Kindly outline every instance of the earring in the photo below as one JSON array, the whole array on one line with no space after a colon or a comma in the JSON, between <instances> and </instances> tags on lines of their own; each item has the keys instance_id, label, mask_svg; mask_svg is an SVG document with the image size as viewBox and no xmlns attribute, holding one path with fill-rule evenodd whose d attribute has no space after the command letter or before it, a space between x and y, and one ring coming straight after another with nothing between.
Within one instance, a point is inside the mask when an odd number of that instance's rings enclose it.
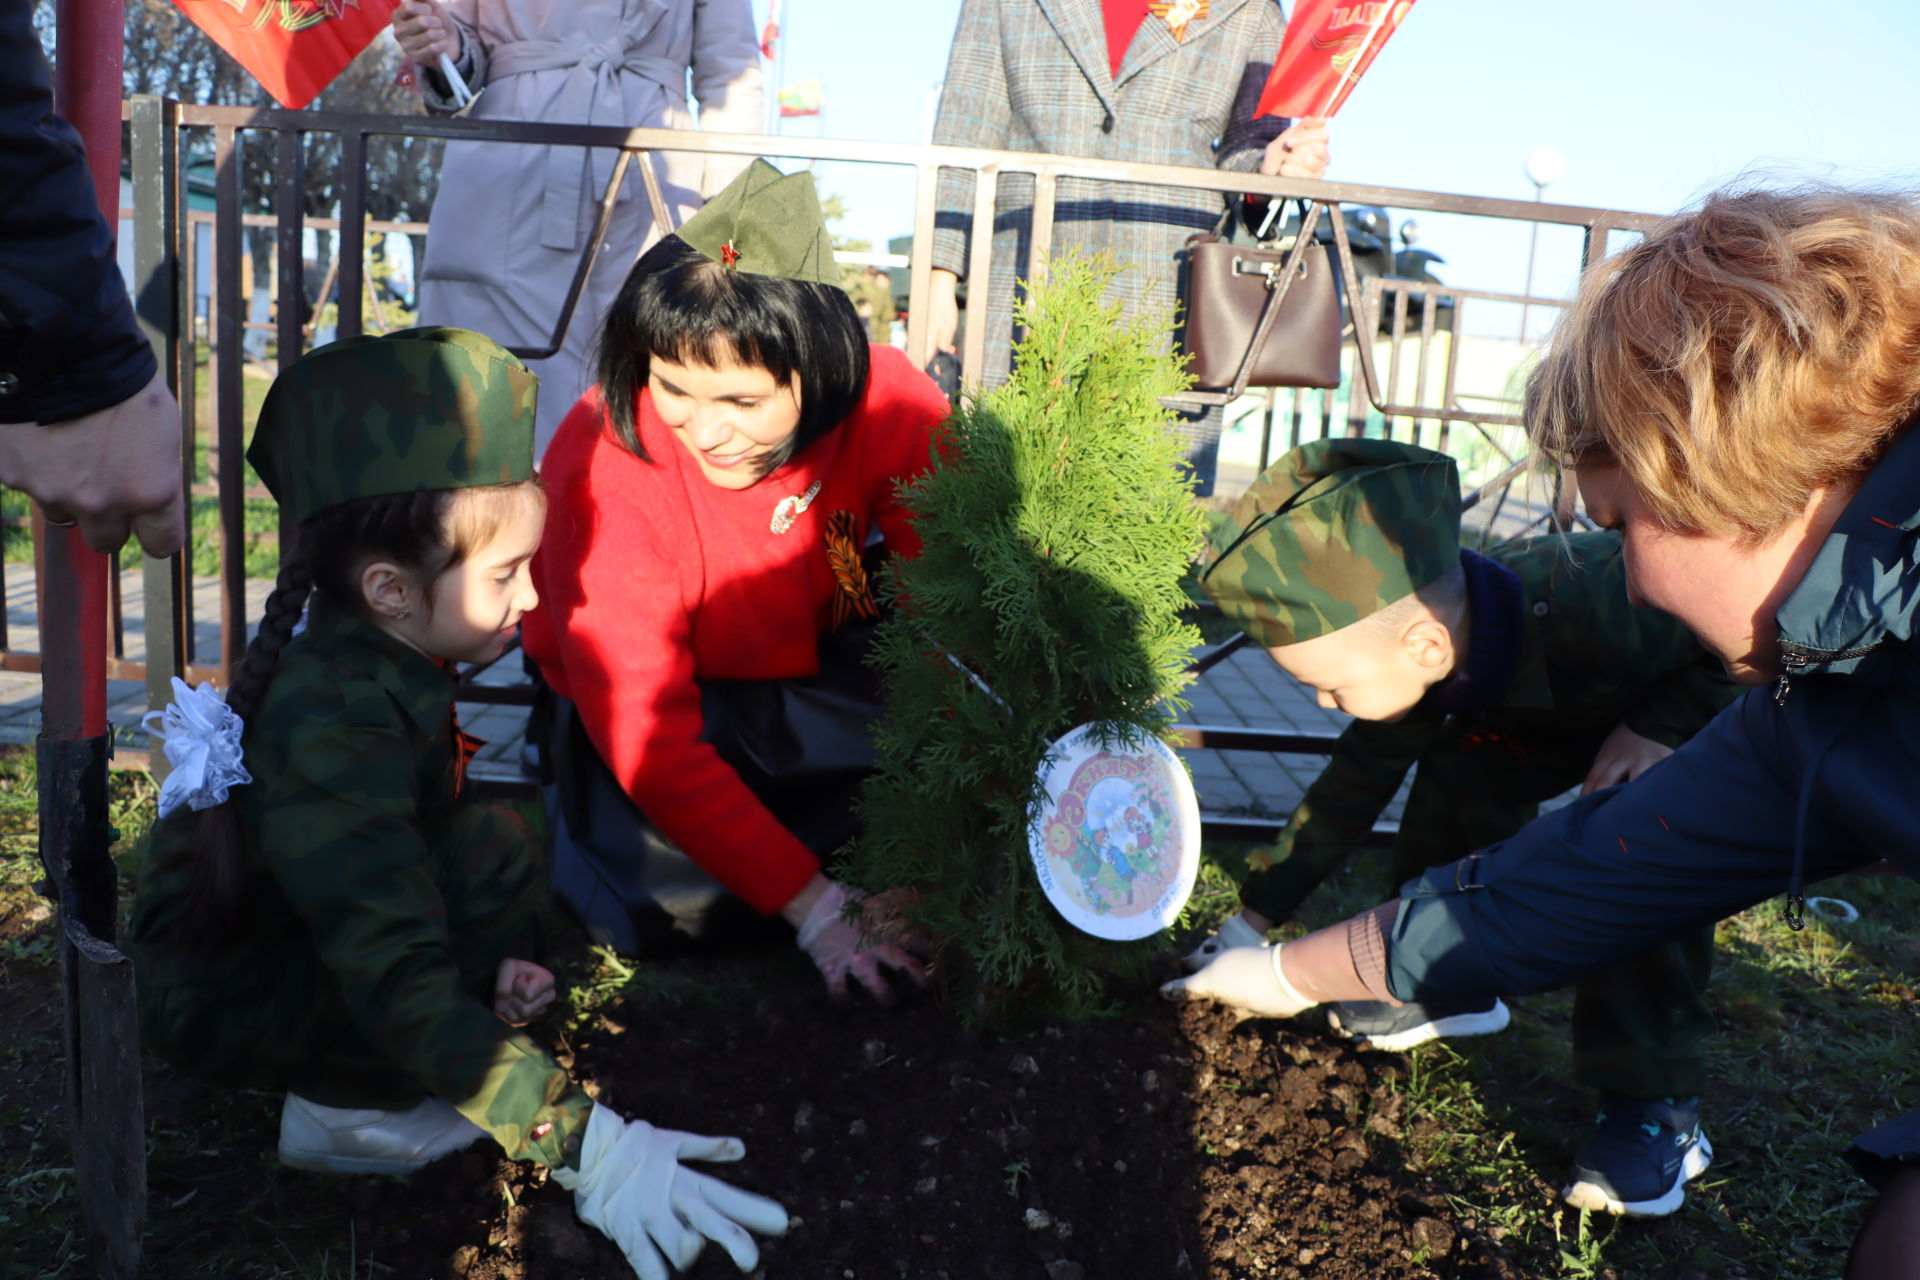
<instances>
[{"instance_id":1,"label":"earring","mask_svg":"<svg viewBox=\"0 0 1920 1280\"><path fill-rule=\"evenodd\" d=\"M403 607L392 612L389 616L394 620L399 621L403 621L410 617L412 611L410 607Z\"/></svg>"}]
</instances>

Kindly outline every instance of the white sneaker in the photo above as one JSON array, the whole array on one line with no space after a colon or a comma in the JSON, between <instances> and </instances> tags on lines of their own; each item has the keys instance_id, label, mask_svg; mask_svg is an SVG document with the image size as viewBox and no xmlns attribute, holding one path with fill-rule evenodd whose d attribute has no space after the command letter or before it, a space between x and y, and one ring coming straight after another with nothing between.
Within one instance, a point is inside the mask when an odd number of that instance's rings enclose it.
<instances>
[{"instance_id":1,"label":"white sneaker","mask_svg":"<svg viewBox=\"0 0 1920 1280\"><path fill-rule=\"evenodd\" d=\"M1237 947L1266 947L1271 945L1266 936L1248 923L1243 917L1236 913L1226 918L1215 933L1182 959L1183 966L1190 972L1196 972L1208 964L1226 949Z\"/></svg>"},{"instance_id":2,"label":"white sneaker","mask_svg":"<svg viewBox=\"0 0 1920 1280\"><path fill-rule=\"evenodd\" d=\"M288 1092L283 1105L278 1151L281 1162L296 1169L342 1173L404 1173L414 1171L445 1155L465 1148L489 1134L440 1098L430 1096L414 1107L403 1111L327 1107Z\"/></svg>"}]
</instances>

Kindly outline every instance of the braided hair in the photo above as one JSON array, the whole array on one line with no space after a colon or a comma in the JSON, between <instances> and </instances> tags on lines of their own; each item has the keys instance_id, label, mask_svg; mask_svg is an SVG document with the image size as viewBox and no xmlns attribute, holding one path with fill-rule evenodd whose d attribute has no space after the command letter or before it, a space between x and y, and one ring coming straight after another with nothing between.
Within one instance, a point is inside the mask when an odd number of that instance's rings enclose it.
<instances>
[{"instance_id":1,"label":"braided hair","mask_svg":"<svg viewBox=\"0 0 1920 1280\"><path fill-rule=\"evenodd\" d=\"M275 587L265 604L261 623L232 674L225 702L244 721L250 721L266 692L282 651L295 632L311 593L316 591L364 618L372 617L358 579L366 564L377 559L393 562L422 584L422 605L430 612L434 601L430 584L482 546L500 526L504 512L528 490L539 491L538 477L510 484L392 494L355 500L321 511L304 523L283 555ZM231 936L235 914L249 887L245 845L232 799L200 812L193 880L180 926L185 942L206 947Z\"/></svg>"}]
</instances>

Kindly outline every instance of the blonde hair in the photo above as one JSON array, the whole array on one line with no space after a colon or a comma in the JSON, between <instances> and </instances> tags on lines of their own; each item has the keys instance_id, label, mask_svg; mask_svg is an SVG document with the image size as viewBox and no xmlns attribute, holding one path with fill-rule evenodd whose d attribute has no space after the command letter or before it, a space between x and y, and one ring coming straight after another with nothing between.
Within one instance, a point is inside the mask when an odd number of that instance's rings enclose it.
<instances>
[{"instance_id":1,"label":"blonde hair","mask_svg":"<svg viewBox=\"0 0 1920 1280\"><path fill-rule=\"evenodd\" d=\"M1920 407L1920 205L1913 194L1809 186L1789 190L1727 189L1709 196L1699 209L1667 220L1637 245L1591 268L1526 389L1526 413L1535 445L1562 466L1617 462L1661 524L1682 531L1764 542L1804 509L1814 492L1869 470Z\"/></svg>"}]
</instances>

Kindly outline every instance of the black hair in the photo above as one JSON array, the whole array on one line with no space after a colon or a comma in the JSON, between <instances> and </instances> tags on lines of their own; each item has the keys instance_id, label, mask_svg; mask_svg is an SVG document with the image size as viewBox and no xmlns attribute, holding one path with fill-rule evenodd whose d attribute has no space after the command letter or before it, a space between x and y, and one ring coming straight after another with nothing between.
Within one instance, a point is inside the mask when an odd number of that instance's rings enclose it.
<instances>
[{"instance_id":1,"label":"black hair","mask_svg":"<svg viewBox=\"0 0 1920 1280\"><path fill-rule=\"evenodd\" d=\"M433 601L429 583L467 558L501 527L508 502L520 500L521 490L540 488L537 475L523 481L462 489L417 491L359 499L325 509L304 522L282 557L275 588L265 603L261 623L231 677L224 701L244 722L252 718L313 590L365 617L370 613L358 577L373 559L391 560L423 584L422 604L430 613ZM233 916L247 889L246 858L238 818L231 800L200 812L195 866L188 901L179 925L184 942L204 947L233 934ZM457 494L475 498L456 507Z\"/></svg>"},{"instance_id":2,"label":"black hair","mask_svg":"<svg viewBox=\"0 0 1920 1280\"><path fill-rule=\"evenodd\" d=\"M641 256L629 273L603 321L596 352L597 381L620 443L638 458L650 460L638 434L635 407L639 392L647 385L652 357L713 367L726 358L765 368L780 385L794 385L800 404L799 424L789 443L762 459L761 475L778 468L849 417L865 394L870 370L868 331L845 291L835 286L739 271L710 259L670 234Z\"/></svg>"}]
</instances>

